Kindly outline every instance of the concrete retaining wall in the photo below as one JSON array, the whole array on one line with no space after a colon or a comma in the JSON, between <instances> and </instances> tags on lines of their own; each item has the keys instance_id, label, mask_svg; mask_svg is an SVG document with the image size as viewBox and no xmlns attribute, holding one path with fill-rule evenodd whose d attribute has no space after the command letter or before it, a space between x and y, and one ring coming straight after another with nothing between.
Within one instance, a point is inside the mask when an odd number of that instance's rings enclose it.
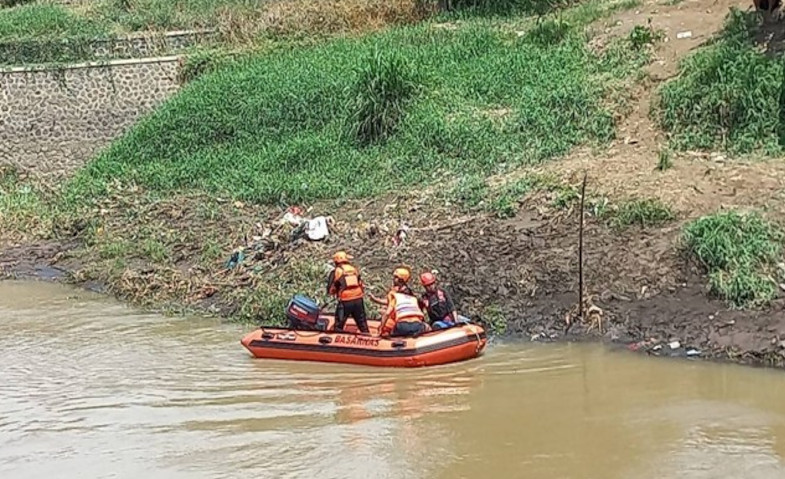
<instances>
[{"instance_id":1,"label":"concrete retaining wall","mask_svg":"<svg viewBox=\"0 0 785 479\"><path fill-rule=\"evenodd\" d=\"M152 111L178 90L179 58L171 56L130 60L118 60L101 63L75 64L53 70L23 67L0 69L0 164L10 164L34 174L54 175L67 174L81 166L144 115Z\"/></svg>"}]
</instances>

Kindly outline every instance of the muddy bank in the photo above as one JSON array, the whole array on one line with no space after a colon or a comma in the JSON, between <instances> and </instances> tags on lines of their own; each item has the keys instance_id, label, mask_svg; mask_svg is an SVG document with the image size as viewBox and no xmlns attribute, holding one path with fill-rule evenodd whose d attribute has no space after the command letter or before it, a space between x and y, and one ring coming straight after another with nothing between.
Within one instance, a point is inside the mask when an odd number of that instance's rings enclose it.
<instances>
[{"instance_id":1,"label":"muddy bank","mask_svg":"<svg viewBox=\"0 0 785 479\"><path fill-rule=\"evenodd\" d=\"M589 216L585 233L585 279L587 307L596 306L602 312L583 324L575 320L567 332L565 318L574 317L578 286L577 215L573 208L552 208L547 198L533 198L524 203L516 217L503 221L484 215L459 217L421 204L371 202L344 208L334 219L331 238L324 242L292 241L285 227L276 241L271 240L240 267L228 270L224 261L235 243L246 241L260 225L249 220L264 217L268 225L280 212L247 211L245 216L225 211L224 219L201 225L202 241L186 232L200 231L189 210L199 206L181 202L172 221L172 204L156 204L141 218L148 229L159 220L177 241L165 245L168 257L158 262L140 256L124 258L121 270L111 271L118 259L106 259L105 248L79 238L6 247L0 254L0 267L3 277L30 278L70 282L110 294L144 307L202 311L224 317L263 321L293 290L320 295L323 276L330 253L336 248L349 248L378 295L386 287L392 267L406 263L416 271L436 268L444 285L452 291L462 312L505 335L539 341L594 340L623 345L635 351L664 356L688 356L781 367L785 362L785 309L780 299L765 311L735 311L708 297L702 272L682 256L678 247L680 225L677 221L660 228L613 229ZM100 227L118 237L141 227L109 211ZM224 238L220 257L207 266L196 261L210 230L213 238ZM402 245L392 239L404 216L407 233ZM377 221L367 221L359 211L384 212ZM264 295L279 295L272 302Z\"/></svg>"}]
</instances>

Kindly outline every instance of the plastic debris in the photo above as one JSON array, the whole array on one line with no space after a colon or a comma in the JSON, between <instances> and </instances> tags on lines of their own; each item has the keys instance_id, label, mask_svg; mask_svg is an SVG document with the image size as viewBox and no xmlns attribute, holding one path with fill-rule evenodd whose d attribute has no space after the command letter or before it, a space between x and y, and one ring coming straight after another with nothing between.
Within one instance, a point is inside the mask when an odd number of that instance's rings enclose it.
<instances>
[{"instance_id":1,"label":"plastic debris","mask_svg":"<svg viewBox=\"0 0 785 479\"><path fill-rule=\"evenodd\" d=\"M308 238L313 241L319 241L329 236L328 219L322 215L307 222L305 230L305 233Z\"/></svg>"},{"instance_id":2,"label":"plastic debris","mask_svg":"<svg viewBox=\"0 0 785 479\"><path fill-rule=\"evenodd\" d=\"M677 33L677 37L678 39L682 39L691 38L692 36L692 32L690 31L683 31L685 32L681 32Z\"/></svg>"},{"instance_id":3,"label":"plastic debris","mask_svg":"<svg viewBox=\"0 0 785 479\"><path fill-rule=\"evenodd\" d=\"M686 352L687 356L699 356L701 353L702 352L696 349L691 349Z\"/></svg>"},{"instance_id":4,"label":"plastic debris","mask_svg":"<svg viewBox=\"0 0 785 479\"><path fill-rule=\"evenodd\" d=\"M226 264L227 269L233 269L238 265L242 263L245 257L244 253L242 249L237 249L239 250L234 251L229 259Z\"/></svg>"},{"instance_id":5,"label":"plastic debris","mask_svg":"<svg viewBox=\"0 0 785 479\"><path fill-rule=\"evenodd\" d=\"M405 242L409 228L407 224L402 224L397 230L393 237L392 241L394 246L400 246Z\"/></svg>"},{"instance_id":6,"label":"plastic debris","mask_svg":"<svg viewBox=\"0 0 785 479\"><path fill-rule=\"evenodd\" d=\"M673 341L669 343L669 347L673 350L673 349L677 349L681 346L679 341Z\"/></svg>"},{"instance_id":7,"label":"plastic debris","mask_svg":"<svg viewBox=\"0 0 785 479\"><path fill-rule=\"evenodd\" d=\"M281 219L279 223L282 224L289 224L293 226L299 226L303 224L306 220L306 219L299 215L297 215L287 211Z\"/></svg>"}]
</instances>

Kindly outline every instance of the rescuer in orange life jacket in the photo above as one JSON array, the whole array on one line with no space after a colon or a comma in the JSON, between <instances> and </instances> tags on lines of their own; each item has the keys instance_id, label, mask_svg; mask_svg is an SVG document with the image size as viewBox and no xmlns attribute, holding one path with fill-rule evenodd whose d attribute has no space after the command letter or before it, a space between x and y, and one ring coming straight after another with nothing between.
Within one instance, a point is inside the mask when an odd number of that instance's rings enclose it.
<instances>
[{"instance_id":1,"label":"rescuer in orange life jacket","mask_svg":"<svg viewBox=\"0 0 785 479\"><path fill-rule=\"evenodd\" d=\"M352 317L361 332L368 335L369 331L363 298L364 294L364 287L359 270L353 266L348 261L353 258L344 251L338 251L332 257L335 267L328 276L327 293L337 298L334 331L342 331L348 317Z\"/></svg>"},{"instance_id":2,"label":"rescuer in orange life jacket","mask_svg":"<svg viewBox=\"0 0 785 479\"><path fill-rule=\"evenodd\" d=\"M379 304L386 304L387 308L382 317L380 331L380 335L399 336L414 336L430 330L425 322L425 316L421 308L422 304L408 285L411 274L407 268L397 268L393 274L393 286L387 296L386 302L371 295L371 300Z\"/></svg>"}]
</instances>

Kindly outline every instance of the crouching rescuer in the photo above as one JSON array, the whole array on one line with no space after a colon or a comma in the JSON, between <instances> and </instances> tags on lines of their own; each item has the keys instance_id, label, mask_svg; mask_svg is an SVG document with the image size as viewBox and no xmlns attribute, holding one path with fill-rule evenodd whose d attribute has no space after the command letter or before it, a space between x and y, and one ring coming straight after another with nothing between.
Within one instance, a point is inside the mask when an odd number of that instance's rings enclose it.
<instances>
[{"instance_id":1,"label":"crouching rescuer","mask_svg":"<svg viewBox=\"0 0 785 479\"><path fill-rule=\"evenodd\" d=\"M450 327L460 322L456 309L449 294L437 285L437 280L434 274L430 272L425 272L420 275L420 281L425 290L422 296L421 301L424 305L428 313L431 325L435 329L441 329Z\"/></svg>"},{"instance_id":2,"label":"crouching rescuer","mask_svg":"<svg viewBox=\"0 0 785 479\"><path fill-rule=\"evenodd\" d=\"M352 317L361 332L368 335L369 331L363 298L364 294L364 287L359 270L348 262L353 258L343 251L338 251L332 257L335 267L330 273L328 277L327 291L328 295L335 296L337 300L334 331L342 331L348 317Z\"/></svg>"},{"instance_id":3,"label":"crouching rescuer","mask_svg":"<svg viewBox=\"0 0 785 479\"><path fill-rule=\"evenodd\" d=\"M382 336L414 336L429 331L428 326L424 323L425 318L420 303L408 285L411 273L405 268L399 268L394 271L393 278L393 287L387 295L387 308L382 318L380 331Z\"/></svg>"}]
</instances>

